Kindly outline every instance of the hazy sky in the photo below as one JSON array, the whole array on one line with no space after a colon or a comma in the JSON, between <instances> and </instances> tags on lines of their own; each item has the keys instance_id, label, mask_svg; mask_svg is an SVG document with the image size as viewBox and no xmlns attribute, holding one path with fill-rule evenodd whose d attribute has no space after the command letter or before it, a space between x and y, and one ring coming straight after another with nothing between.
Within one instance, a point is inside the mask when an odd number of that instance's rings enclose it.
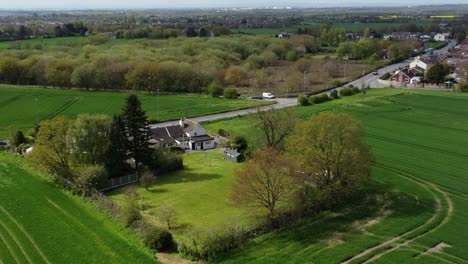
<instances>
[{"instance_id":1,"label":"hazy sky","mask_svg":"<svg viewBox=\"0 0 468 264\"><path fill-rule=\"evenodd\" d=\"M303 7L349 6L393 6L398 5L402 6L415 5L448 4L468 4L468 0L276 0L272 1L256 0L233 0L229 1L209 0L150 0L16 0L0 0L0 9L19 9L54 8L201 8L240 7L267 7L280 6Z\"/></svg>"}]
</instances>

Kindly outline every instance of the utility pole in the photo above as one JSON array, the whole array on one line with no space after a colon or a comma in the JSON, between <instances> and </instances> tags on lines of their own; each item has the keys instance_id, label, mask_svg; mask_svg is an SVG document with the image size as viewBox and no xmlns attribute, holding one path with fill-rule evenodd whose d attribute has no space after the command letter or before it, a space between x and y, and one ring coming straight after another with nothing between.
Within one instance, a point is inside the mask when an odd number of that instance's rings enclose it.
<instances>
[{"instance_id":1,"label":"utility pole","mask_svg":"<svg viewBox=\"0 0 468 264\"><path fill-rule=\"evenodd\" d=\"M35 98L35 106L36 110L35 108L36 112L36 120L35 124L37 127L38 123L38 100L39 99Z\"/></svg>"},{"instance_id":2,"label":"utility pole","mask_svg":"<svg viewBox=\"0 0 468 264\"><path fill-rule=\"evenodd\" d=\"M157 118L159 123L160 119L160 111L158 110L160 110L159 95L159 91L161 90L157 89Z\"/></svg>"},{"instance_id":3,"label":"utility pole","mask_svg":"<svg viewBox=\"0 0 468 264\"><path fill-rule=\"evenodd\" d=\"M303 83L304 95L306 92L306 71L304 68L303 77Z\"/></svg>"}]
</instances>

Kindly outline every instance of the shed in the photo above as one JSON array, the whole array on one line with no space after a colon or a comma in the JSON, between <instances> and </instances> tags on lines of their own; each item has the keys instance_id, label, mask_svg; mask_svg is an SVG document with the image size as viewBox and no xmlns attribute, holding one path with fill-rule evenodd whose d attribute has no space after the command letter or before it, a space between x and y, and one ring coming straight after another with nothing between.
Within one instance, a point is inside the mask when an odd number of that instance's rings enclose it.
<instances>
[{"instance_id":1,"label":"shed","mask_svg":"<svg viewBox=\"0 0 468 264\"><path fill-rule=\"evenodd\" d=\"M245 158L243 154L238 152L237 150L233 149L226 149L224 152L224 159L237 163L244 161Z\"/></svg>"}]
</instances>

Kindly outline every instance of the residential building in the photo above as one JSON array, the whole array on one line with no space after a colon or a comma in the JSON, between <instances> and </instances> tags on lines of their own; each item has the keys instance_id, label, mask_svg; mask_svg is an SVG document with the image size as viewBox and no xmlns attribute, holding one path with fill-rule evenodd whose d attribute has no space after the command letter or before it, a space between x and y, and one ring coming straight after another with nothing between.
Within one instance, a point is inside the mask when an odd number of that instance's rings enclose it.
<instances>
[{"instance_id":1,"label":"residential building","mask_svg":"<svg viewBox=\"0 0 468 264\"><path fill-rule=\"evenodd\" d=\"M444 34L440 33L439 33L435 35L434 38L435 41L446 41L446 36Z\"/></svg>"}]
</instances>

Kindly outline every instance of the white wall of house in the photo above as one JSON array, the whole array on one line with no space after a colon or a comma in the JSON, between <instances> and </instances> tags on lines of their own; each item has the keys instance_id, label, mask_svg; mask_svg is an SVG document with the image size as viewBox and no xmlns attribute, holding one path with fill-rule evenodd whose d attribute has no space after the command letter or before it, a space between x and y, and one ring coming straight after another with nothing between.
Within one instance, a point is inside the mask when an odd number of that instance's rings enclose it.
<instances>
[{"instance_id":1,"label":"white wall of house","mask_svg":"<svg viewBox=\"0 0 468 264\"><path fill-rule=\"evenodd\" d=\"M412 68L419 67L425 70L427 70L428 66L429 65L422 61L421 61L419 56L417 57L416 57L414 61L410 63L410 68Z\"/></svg>"},{"instance_id":2,"label":"white wall of house","mask_svg":"<svg viewBox=\"0 0 468 264\"><path fill-rule=\"evenodd\" d=\"M195 126L192 130L187 133L190 137L193 137L198 136L207 135L207 133L206 129L202 127L202 126L198 124L198 125Z\"/></svg>"},{"instance_id":3,"label":"white wall of house","mask_svg":"<svg viewBox=\"0 0 468 264\"><path fill-rule=\"evenodd\" d=\"M443 34L441 34L439 33L435 35L434 38L435 41L445 41L446 39L445 35Z\"/></svg>"}]
</instances>

